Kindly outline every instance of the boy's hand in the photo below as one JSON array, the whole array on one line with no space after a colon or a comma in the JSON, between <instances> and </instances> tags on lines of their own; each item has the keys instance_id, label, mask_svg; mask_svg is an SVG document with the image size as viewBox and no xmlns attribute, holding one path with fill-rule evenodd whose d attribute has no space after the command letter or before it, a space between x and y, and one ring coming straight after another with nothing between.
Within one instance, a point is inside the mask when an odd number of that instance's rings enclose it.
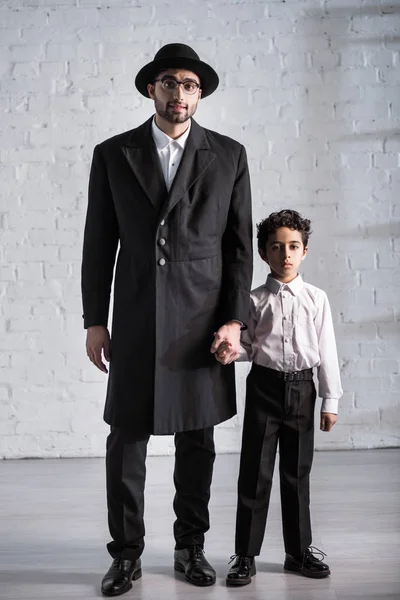
<instances>
[{"instance_id":1,"label":"boy's hand","mask_svg":"<svg viewBox=\"0 0 400 600\"><path fill-rule=\"evenodd\" d=\"M228 355L231 351L232 347L231 343L227 341L223 341L218 348L218 349L215 354L217 360L223 364L227 364L229 359L228 360Z\"/></svg>"},{"instance_id":2,"label":"boy's hand","mask_svg":"<svg viewBox=\"0 0 400 600\"><path fill-rule=\"evenodd\" d=\"M333 413L321 412L320 426L320 430L328 432L330 431L337 420L337 415Z\"/></svg>"}]
</instances>

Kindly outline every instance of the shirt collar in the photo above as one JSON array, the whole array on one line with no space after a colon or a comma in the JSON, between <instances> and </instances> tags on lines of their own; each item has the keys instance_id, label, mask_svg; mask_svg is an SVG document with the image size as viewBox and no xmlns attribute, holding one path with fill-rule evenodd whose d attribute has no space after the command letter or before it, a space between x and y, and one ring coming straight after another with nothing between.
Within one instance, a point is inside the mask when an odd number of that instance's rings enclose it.
<instances>
[{"instance_id":1,"label":"shirt collar","mask_svg":"<svg viewBox=\"0 0 400 600\"><path fill-rule=\"evenodd\" d=\"M178 138L174 140L174 139L170 137L157 126L153 117L152 124L152 135L158 151L163 150L166 146L172 142L175 142L181 146L182 150L184 150L190 131L191 127L191 119L189 119L189 125L186 131Z\"/></svg>"},{"instance_id":2,"label":"shirt collar","mask_svg":"<svg viewBox=\"0 0 400 600\"><path fill-rule=\"evenodd\" d=\"M300 274L296 275L298 276L290 282L286 284L279 281L274 278L269 274L267 278L266 285L267 289L272 293L277 294L281 291L288 290L295 296L299 294L303 286L304 282Z\"/></svg>"}]
</instances>

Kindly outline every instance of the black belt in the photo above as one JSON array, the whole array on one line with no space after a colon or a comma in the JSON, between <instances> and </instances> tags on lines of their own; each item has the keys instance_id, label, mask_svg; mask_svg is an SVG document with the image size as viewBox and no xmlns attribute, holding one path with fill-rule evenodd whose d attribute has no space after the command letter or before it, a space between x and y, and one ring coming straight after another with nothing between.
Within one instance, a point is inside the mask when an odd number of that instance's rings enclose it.
<instances>
[{"instance_id":1,"label":"black belt","mask_svg":"<svg viewBox=\"0 0 400 600\"><path fill-rule=\"evenodd\" d=\"M280 380L289 381L296 381L313 380L313 372L312 368L303 370L301 371L285 372L272 369L253 363L253 367L261 368L267 372L268 376L273 377Z\"/></svg>"}]
</instances>

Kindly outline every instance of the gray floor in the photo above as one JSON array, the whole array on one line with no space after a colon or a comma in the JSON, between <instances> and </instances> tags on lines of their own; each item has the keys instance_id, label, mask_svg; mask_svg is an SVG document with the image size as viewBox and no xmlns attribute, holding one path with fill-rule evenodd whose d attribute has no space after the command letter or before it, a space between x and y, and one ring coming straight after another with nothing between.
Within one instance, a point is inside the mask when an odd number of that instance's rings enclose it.
<instances>
[{"instance_id":1,"label":"gray floor","mask_svg":"<svg viewBox=\"0 0 400 600\"><path fill-rule=\"evenodd\" d=\"M399 525L400 521L399 491L400 487L399 453L396 449L370 451L332 452L316 452L312 480L312 509L314 544L327 553L333 576L326 580L315 581L282 572L283 549L281 531L278 485L274 486L269 518L262 554L258 561L258 573L250 585L240 589L226 588L224 582L229 556L233 551L236 482L238 463L238 455L218 455L215 467L211 507L212 524L206 543L207 556L218 572L217 584L210 588L199 589L187 584L172 569L173 536L172 479L173 459L169 457L149 458L146 497L146 547L143 557L143 577L125 597L143 600L210 599L241 598L245 600L375 600L400 599ZM104 485L104 464L102 459L55 460L0 461L0 598L5 600L38 599L88 599L99 597L99 582L110 561L104 547L107 538Z\"/></svg>"}]
</instances>

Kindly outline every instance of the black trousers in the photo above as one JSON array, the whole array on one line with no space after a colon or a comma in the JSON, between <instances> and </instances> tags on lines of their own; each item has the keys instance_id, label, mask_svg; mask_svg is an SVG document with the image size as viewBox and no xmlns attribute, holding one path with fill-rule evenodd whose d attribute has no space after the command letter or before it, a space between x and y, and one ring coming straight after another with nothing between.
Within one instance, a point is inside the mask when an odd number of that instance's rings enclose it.
<instances>
[{"instance_id":1,"label":"black trousers","mask_svg":"<svg viewBox=\"0 0 400 600\"><path fill-rule=\"evenodd\" d=\"M144 494L146 470L145 462L149 436L138 439L118 428L112 427L107 440L106 469L108 516L109 528L112 540L106 547L113 558L120 557L131 560L135 560L143 553L145 529L143 516L144 510ZM177 519L174 524L175 548L179 549L194 545L204 545L204 533L209 529L209 516L208 507L215 452L213 435L215 430L211 427L207 429L175 433L175 459L174 480L176 492L174 500L174 508Z\"/></svg>"},{"instance_id":2,"label":"black trousers","mask_svg":"<svg viewBox=\"0 0 400 600\"><path fill-rule=\"evenodd\" d=\"M314 433L314 412L316 393L313 381L284 381L272 376L269 369L254 364L247 378L246 391L246 399L238 489L235 552L240 555L249 556L259 556L264 537L277 447L279 440L280 464L280 485L282 518L285 552L299 558L312 541L309 505L309 478L313 457Z\"/></svg>"}]
</instances>

